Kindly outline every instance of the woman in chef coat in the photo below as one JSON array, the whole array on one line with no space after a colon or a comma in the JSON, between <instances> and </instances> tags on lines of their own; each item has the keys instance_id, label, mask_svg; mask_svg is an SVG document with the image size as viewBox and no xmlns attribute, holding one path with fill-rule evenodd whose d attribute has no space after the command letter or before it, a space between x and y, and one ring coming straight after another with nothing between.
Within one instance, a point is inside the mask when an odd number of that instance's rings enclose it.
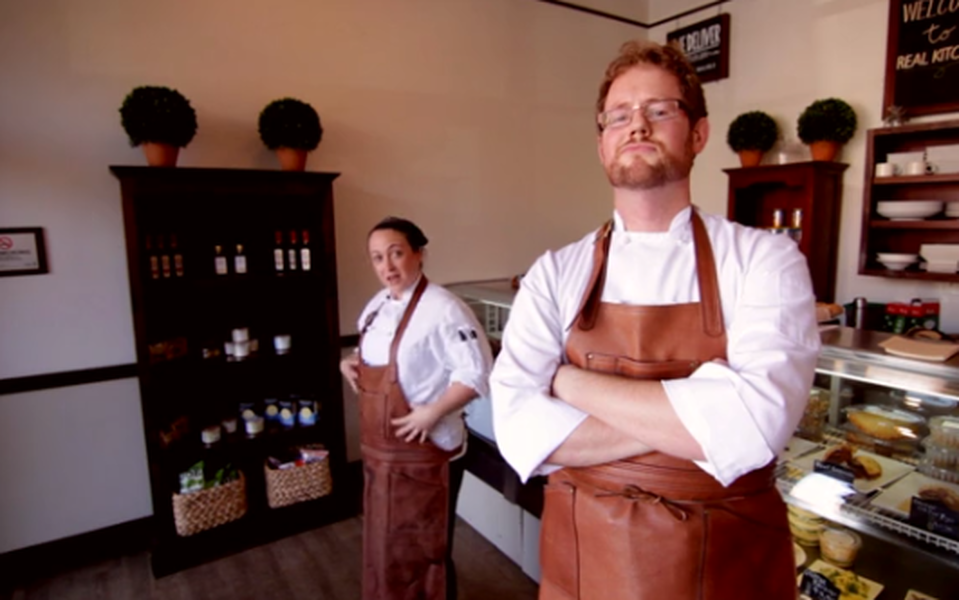
<instances>
[{"instance_id":1,"label":"woman in chef coat","mask_svg":"<svg viewBox=\"0 0 959 600\"><path fill-rule=\"evenodd\" d=\"M417 597L429 600L456 599L456 578L451 555L456 498L462 481L466 435L462 410L474 398L488 393L488 377L492 362L489 344L474 314L464 302L443 287L428 282L422 268L427 239L419 227L404 218L388 217L373 227L368 236L368 251L372 266L384 288L369 301L359 319L360 342L356 352L341 362L341 372L359 397L361 440L365 476L364 505L363 600Z\"/></svg>"}]
</instances>

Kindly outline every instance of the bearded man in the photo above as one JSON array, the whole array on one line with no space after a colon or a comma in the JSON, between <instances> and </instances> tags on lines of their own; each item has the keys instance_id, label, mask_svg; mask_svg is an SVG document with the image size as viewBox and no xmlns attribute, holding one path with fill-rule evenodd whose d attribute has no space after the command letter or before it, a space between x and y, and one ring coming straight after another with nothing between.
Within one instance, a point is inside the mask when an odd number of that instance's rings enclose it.
<instances>
[{"instance_id":1,"label":"bearded man","mask_svg":"<svg viewBox=\"0 0 959 600\"><path fill-rule=\"evenodd\" d=\"M710 137L705 98L693 68L677 48L630 41L608 67L596 106L599 156L613 190L612 220L577 242L540 257L526 275L514 302L491 380L495 432L500 451L524 481L532 475L548 474L541 534L541 600L728 600L796 598L796 579L785 505L774 485L774 463L804 412L820 345L807 261L790 238L744 227L698 210L691 201L690 171Z\"/></svg>"}]
</instances>

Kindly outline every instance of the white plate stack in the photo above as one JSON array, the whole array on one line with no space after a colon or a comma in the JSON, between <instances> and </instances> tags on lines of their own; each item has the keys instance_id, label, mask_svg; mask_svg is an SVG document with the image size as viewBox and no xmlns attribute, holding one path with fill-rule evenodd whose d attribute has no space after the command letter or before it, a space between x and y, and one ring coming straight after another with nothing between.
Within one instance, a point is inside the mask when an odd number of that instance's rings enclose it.
<instances>
[{"instance_id":1,"label":"white plate stack","mask_svg":"<svg viewBox=\"0 0 959 600\"><path fill-rule=\"evenodd\" d=\"M959 244L922 244L920 247L920 255L926 260L925 271L935 273L956 273L959 266Z\"/></svg>"},{"instance_id":2,"label":"white plate stack","mask_svg":"<svg viewBox=\"0 0 959 600\"><path fill-rule=\"evenodd\" d=\"M926 161L930 166L933 172L941 174L959 173L959 144L950 144L948 145L929 146L926 150Z\"/></svg>"}]
</instances>

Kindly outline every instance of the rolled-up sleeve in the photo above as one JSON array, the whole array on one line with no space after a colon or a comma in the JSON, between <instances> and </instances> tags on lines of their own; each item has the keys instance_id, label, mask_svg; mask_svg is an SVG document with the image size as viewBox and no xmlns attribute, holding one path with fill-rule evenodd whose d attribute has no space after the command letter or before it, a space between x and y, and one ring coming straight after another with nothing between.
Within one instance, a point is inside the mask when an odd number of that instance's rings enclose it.
<instances>
[{"instance_id":1,"label":"rolled-up sleeve","mask_svg":"<svg viewBox=\"0 0 959 600\"><path fill-rule=\"evenodd\" d=\"M490 380L494 430L500 452L524 482L532 475L545 474L557 468L544 462L585 419L588 415L550 395L552 379L563 358L563 327L558 299L554 296L555 266L549 253L539 259L528 272L514 301L504 333L502 350L497 358Z\"/></svg>"},{"instance_id":2,"label":"rolled-up sleeve","mask_svg":"<svg viewBox=\"0 0 959 600\"><path fill-rule=\"evenodd\" d=\"M444 368L449 370L449 383L459 383L472 389L480 396L487 396L489 392L489 376L492 366L492 356L488 340L475 317L468 308L459 304L453 304L448 311L439 332L442 348L437 354L442 357Z\"/></svg>"},{"instance_id":3,"label":"rolled-up sleeve","mask_svg":"<svg viewBox=\"0 0 959 600\"><path fill-rule=\"evenodd\" d=\"M732 312L733 317L727 329L727 363L713 362L703 365L688 378L662 382L674 409L687 430L700 444L707 459L696 463L725 486L746 473L770 462L785 445L800 420L807 401L821 342L815 315L815 302L806 261L793 242L783 237L759 234L748 253L747 266Z\"/></svg>"}]
</instances>

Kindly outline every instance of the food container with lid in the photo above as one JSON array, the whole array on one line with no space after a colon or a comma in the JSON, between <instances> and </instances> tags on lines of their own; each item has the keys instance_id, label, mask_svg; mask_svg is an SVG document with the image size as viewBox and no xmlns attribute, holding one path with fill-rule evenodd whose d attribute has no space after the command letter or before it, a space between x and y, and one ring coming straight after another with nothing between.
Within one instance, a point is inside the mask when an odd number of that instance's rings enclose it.
<instances>
[{"instance_id":1,"label":"food container with lid","mask_svg":"<svg viewBox=\"0 0 959 600\"><path fill-rule=\"evenodd\" d=\"M854 532L838 526L830 525L823 528L820 534L820 549L822 558L839 567L847 568L852 565L862 544L862 538Z\"/></svg>"},{"instance_id":2,"label":"food container with lid","mask_svg":"<svg viewBox=\"0 0 959 600\"><path fill-rule=\"evenodd\" d=\"M917 470L921 473L930 477L951 483L959 484L959 472L949 469L942 468L928 463L925 460L920 462Z\"/></svg>"},{"instance_id":3,"label":"food container with lid","mask_svg":"<svg viewBox=\"0 0 959 600\"><path fill-rule=\"evenodd\" d=\"M922 442L925 447L925 453L922 462L925 464L929 464L937 467L959 471L959 447L955 447L940 445L934 442L932 437L928 436Z\"/></svg>"},{"instance_id":4,"label":"food container with lid","mask_svg":"<svg viewBox=\"0 0 959 600\"><path fill-rule=\"evenodd\" d=\"M904 441L918 442L927 430L926 421L922 416L903 410L870 404L848 406L844 410L849 428L860 432L877 439L891 442Z\"/></svg>"},{"instance_id":5,"label":"food container with lid","mask_svg":"<svg viewBox=\"0 0 959 600\"><path fill-rule=\"evenodd\" d=\"M955 448L959 448L959 417L953 416L936 416L929 419L930 441L939 446Z\"/></svg>"}]
</instances>

